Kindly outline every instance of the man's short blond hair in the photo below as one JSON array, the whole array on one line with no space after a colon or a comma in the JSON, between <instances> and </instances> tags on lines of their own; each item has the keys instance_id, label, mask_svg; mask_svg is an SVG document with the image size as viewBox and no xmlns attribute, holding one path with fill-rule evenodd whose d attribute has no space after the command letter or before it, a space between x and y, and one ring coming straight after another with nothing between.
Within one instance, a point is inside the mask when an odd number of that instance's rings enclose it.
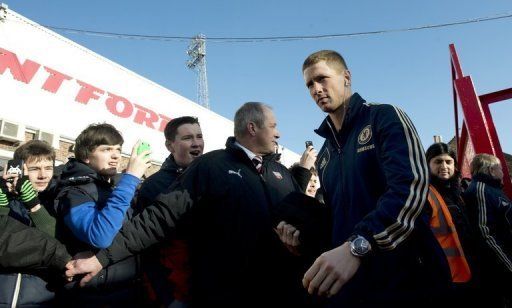
<instances>
[{"instance_id":1,"label":"man's short blond hair","mask_svg":"<svg viewBox=\"0 0 512 308\"><path fill-rule=\"evenodd\" d=\"M340 73L348 68L344 59L338 52L331 50L320 50L308 56L305 60L302 67L303 72L309 67L322 61L325 61L327 65L335 70Z\"/></svg>"},{"instance_id":2,"label":"man's short blond hair","mask_svg":"<svg viewBox=\"0 0 512 308\"><path fill-rule=\"evenodd\" d=\"M472 177L478 174L492 175L491 174L491 168L495 166L500 164L500 160L495 156L488 154L477 154L473 159L470 165L470 169Z\"/></svg>"}]
</instances>

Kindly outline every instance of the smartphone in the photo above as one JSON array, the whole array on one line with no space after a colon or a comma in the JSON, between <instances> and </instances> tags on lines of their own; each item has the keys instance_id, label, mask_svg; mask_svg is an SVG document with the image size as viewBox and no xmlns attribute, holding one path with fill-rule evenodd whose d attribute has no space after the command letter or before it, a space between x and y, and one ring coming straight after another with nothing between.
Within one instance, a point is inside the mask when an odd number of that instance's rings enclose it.
<instances>
[{"instance_id":1,"label":"smartphone","mask_svg":"<svg viewBox=\"0 0 512 308\"><path fill-rule=\"evenodd\" d=\"M311 141L305 141L305 145L307 149L309 146L313 146L313 142Z\"/></svg>"},{"instance_id":2,"label":"smartphone","mask_svg":"<svg viewBox=\"0 0 512 308\"><path fill-rule=\"evenodd\" d=\"M18 174L19 179L20 178L23 177L23 160L17 159L12 159L7 162L6 174ZM8 179L9 182L13 182L14 179L10 178L12 179Z\"/></svg>"},{"instance_id":3,"label":"smartphone","mask_svg":"<svg viewBox=\"0 0 512 308\"><path fill-rule=\"evenodd\" d=\"M146 142L142 141L144 142L141 142L137 149L137 155L138 155L143 152L147 150L150 150L150 144ZM149 154L147 155L146 156L146 157L150 155Z\"/></svg>"}]
</instances>

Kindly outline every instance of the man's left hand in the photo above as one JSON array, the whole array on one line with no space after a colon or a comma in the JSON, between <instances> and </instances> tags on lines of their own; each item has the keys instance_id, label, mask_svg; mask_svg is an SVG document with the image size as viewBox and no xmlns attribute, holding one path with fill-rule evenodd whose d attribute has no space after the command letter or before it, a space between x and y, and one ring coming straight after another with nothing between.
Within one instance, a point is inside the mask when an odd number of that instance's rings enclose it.
<instances>
[{"instance_id":1,"label":"man's left hand","mask_svg":"<svg viewBox=\"0 0 512 308\"><path fill-rule=\"evenodd\" d=\"M350 252L350 243L347 242L342 245L332 250L326 252L316 259L314 263L305 274L303 280L303 286L307 289L309 293L329 297L339 292L342 287L355 275L361 263L361 260Z\"/></svg>"},{"instance_id":2,"label":"man's left hand","mask_svg":"<svg viewBox=\"0 0 512 308\"><path fill-rule=\"evenodd\" d=\"M26 174L24 177L18 178L15 187L25 208L30 211L31 209L40 204L38 196L38 191L34 187Z\"/></svg>"}]
</instances>

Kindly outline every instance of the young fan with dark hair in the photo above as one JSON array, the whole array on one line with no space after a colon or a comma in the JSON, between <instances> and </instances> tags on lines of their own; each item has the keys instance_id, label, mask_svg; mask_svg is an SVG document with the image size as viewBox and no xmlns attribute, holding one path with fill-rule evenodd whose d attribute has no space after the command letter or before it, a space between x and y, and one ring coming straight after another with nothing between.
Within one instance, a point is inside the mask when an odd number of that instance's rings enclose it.
<instances>
[{"instance_id":1,"label":"young fan with dark hair","mask_svg":"<svg viewBox=\"0 0 512 308\"><path fill-rule=\"evenodd\" d=\"M117 174L121 161L121 150L124 140L119 131L112 125L104 123L90 125L77 137L75 145L75 159L70 159L62 172L56 201L57 225L57 236L73 254L88 250L95 251L109 246L118 232L125 220L140 179L149 166L149 150L136 154L140 141L133 147L129 163L126 170L114 188L112 178ZM83 290L72 290L62 293L63 305L93 306L103 304L115 307L120 306L133 305L137 302L140 286L137 282L137 263L135 258L130 258L111 267L107 267L104 273L95 280L91 288Z\"/></svg>"}]
</instances>

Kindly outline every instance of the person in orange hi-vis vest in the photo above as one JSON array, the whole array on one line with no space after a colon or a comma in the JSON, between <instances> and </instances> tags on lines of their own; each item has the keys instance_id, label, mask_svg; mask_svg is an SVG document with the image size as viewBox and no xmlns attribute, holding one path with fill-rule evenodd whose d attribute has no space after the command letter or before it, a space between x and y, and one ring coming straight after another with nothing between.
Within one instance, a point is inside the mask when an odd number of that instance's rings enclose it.
<instances>
[{"instance_id":1,"label":"person in orange hi-vis vest","mask_svg":"<svg viewBox=\"0 0 512 308\"><path fill-rule=\"evenodd\" d=\"M467 217L464 203L461 196L460 174L456 168L456 154L444 143L434 143L426 150L426 159L429 167L430 177L428 200L432 214L430 222L431 229L444 252L451 271L453 286L447 298L455 304L465 303L469 304L473 302L473 290L474 286L472 278L473 273L470 266L473 237L470 233L469 223Z\"/></svg>"}]
</instances>

